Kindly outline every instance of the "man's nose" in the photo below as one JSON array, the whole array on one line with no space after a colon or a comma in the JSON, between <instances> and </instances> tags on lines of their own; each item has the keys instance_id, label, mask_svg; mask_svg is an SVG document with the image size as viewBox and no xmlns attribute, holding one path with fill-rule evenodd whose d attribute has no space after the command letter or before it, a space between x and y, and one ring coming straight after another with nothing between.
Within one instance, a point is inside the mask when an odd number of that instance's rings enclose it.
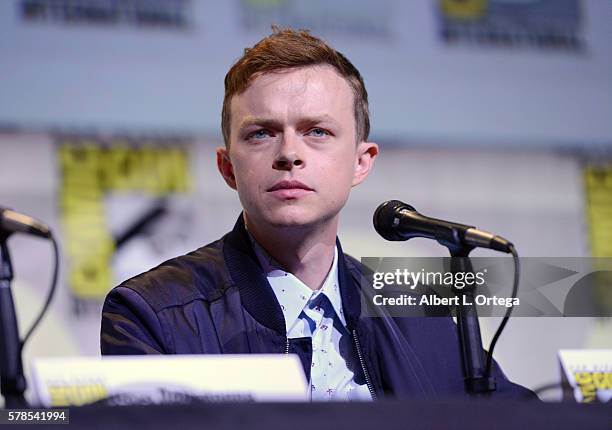
<instances>
[{"instance_id":1,"label":"man's nose","mask_svg":"<svg viewBox=\"0 0 612 430\"><path fill-rule=\"evenodd\" d=\"M273 162L273 169L280 170L290 170L297 167L302 167L304 164L303 156L299 153L299 139L291 133L284 133L278 152Z\"/></svg>"}]
</instances>

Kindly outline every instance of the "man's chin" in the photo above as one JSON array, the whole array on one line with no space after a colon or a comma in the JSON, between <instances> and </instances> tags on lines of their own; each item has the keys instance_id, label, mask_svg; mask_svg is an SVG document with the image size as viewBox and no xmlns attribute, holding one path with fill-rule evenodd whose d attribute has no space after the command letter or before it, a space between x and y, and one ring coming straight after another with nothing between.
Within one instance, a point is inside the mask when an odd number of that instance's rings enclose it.
<instances>
[{"instance_id":1,"label":"man's chin","mask_svg":"<svg viewBox=\"0 0 612 430\"><path fill-rule=\"evenodd\" d=\"M333 221L338 212L332 213L331 214L326 211L317 210L311 206L307 207L300 207L296 205L291 207L268 207L261 211L259 211L256 217L252 211L248 211L246 215L249 220L248 223L255 223L259 225L263 228L288 229L305 229L320 228L325 224Z\"/></svg>"},{"instance_id":2,"label":"man's chin","mask_svg":"<svg viewBox=\"0 0 612 430\"><path fill-rule=\"evenodd\" d=\"M320 223L325 218L311 209L292 207L294 208L282 208L271 213L265 214L264 221L269 225L275 228L306 228Z\"/></svg>"},{"instance_id":3,"label":"man's chin","mask_svg":"<svg viewBox=\"0 0 612 430\"><path fill-rule=\"evenodd\" d=\"M279 217L272 217L267 221L270 226L277 228L303 228L311 226L317 223L319 221L316 219L312 219L311 217L303 216L281 216Z\"/></svg>"}]
</instances>

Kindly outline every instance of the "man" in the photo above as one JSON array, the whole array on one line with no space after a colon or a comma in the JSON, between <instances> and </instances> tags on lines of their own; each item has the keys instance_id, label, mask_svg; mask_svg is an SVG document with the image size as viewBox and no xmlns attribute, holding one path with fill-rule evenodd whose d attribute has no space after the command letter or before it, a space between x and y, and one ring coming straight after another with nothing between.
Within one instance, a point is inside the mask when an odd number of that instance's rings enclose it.
<instances>
[{"instance_id":1,"label":"man","mask_svg":"<svg viewBox=\"0 0 612 430\"><path fill-rule=\"evenodd\" d=\"M371 170L379 147L368 140L369 120L367 92L359 72L344 56L305 31L277 30L245 53L227 73L221 125L226 147L217 150L217 166L226 183L237 192L244 210L233 230L221 239L187 255L175 258L118 286L107 297L103 311L101 343L102 354L195 353L298 353L311 387L313 400L370 400L385 396L406 397L439 397L465 395L454 326L451 318L367 318L360 309L362 265L344 254L336 237L340 210L347 201L351 188L363 182ZM516 396L527 395L531 392L513 384L495 366L500 392Z\"/></svg>"}]
</instances>

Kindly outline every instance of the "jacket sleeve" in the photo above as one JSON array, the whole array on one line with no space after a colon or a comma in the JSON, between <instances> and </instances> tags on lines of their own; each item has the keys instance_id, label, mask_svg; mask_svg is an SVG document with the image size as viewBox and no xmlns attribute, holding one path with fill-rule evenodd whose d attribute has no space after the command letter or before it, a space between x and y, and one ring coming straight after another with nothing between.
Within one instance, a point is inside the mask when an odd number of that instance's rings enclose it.
<instances>
[{"instance_id":1,"label":"jacket sleeve","mask_svg":"<svg viewBox=\"0 0 612 430\"><path fill-rule=\"evenodd\" d=\"M120 286L113 289L107 296L104 303L102 314L100 341L102 355L162 354L169 352L164 349L164 338L162 326L156 313L140 294L126 286Z\"/></svg>"}]
</instances>

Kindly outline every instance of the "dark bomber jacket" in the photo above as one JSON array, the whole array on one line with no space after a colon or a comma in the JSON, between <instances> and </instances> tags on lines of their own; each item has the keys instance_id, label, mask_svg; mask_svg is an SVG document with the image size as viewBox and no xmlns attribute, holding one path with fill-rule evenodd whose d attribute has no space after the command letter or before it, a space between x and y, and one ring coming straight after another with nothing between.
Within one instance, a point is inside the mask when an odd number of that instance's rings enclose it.
<instances>
[{"instance_id":1,"label":"dark bomber jacket","mask_svg":"<svg viewBox=\"0 0 612 430\"><path fill-rule=\"evenodd\" d=\"M308 377L310 373L312 350L309 338L287 340L283 313L252 249L241 215L233 230L220 239L189 254L172 259L149 271L130 279L112 290L106 298L103 308L101 330L101 351L103 355L141 354L297 353ZM389 396L397 397L440 398L467 396L465 392L455 324L450 317L365 317L361 311L361 289L362 265L351 257L344 255L338 241L338 272L343 309L351 339L347 344L354 361L348 364L359 384L366 382L374 398ZM494 371L498 387L495 397L536 398L532 392L507 380L495 362Z\"/></svg>"}]
</instances>

